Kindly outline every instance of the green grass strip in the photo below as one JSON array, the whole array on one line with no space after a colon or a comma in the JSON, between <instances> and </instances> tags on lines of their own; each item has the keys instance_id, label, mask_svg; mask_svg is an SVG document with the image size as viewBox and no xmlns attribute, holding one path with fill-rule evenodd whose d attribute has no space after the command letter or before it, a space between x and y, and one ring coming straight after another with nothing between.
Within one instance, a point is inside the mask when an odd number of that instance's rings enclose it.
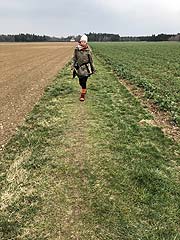
<instances>
[{"instance_id":1,"label":"green grass strip","mask_svg":"<svg viewBox=\"0 0 180 240\"><path fill-rule=\"evenodd\" d=\"M171 114L172 119L176 124L180 126L180 62L179 57L180 51L180 47L179 43L171 42L152 43L146 42L123 42L119 43L91 43L91 47L93 48L93 52L101 58L105 63L107 67L111 67L116 73L120 77L128 80L139 87L143 88L145 93L145 97L149 99L153 99L154 103L158 105L160 109L167 111Z\"/></svg>"},{"instance_id":2,"label":"green grass strip","mask_svg":"<svg viewBox=\"0 0 180 240\"><path fill-rule=\"evenodd\" d=\"M79 239L86 240L93 239L133 240L137 239L146 240L161 240L165 239L172 240L180 238L179 230L180 208L180 185L179 160L180 146L165 136L159 128L150 125L140 126L139 121L143 119L150 119L151 117L142 107L138 101L121 85L112 72L108 72L97 59L96 62L97 74L88 80L88 91L85 103L79 102L79 92L78 80L71 80L70 67L66 66L59 74L51 86L47 88L42 99L34 108L16 134L10 141L1 155L0 166L1 205L0 218L0 239L26 239L30 240L59 239L65 240L70 239Z\"/></svg>"}]
</instances>

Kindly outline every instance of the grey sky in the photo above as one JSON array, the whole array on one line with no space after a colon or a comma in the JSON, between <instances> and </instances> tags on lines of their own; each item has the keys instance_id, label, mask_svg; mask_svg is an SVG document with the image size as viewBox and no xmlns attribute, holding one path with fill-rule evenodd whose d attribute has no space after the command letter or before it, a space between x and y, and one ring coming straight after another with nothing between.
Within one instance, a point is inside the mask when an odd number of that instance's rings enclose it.
<instances>
[{"instance_id":1,"label":"grey sky","mask_svg":"<svg viewBox=\"0 0 180 240\"><path fill-rule=\"evenodd\" d=\"M180 32L180 0L83 0L79 1L75 0L0 0L0 34L13 34L23 32L51 35L52 36L64 36L81 34L85 32L98 32L117 33L121 35L149 35L163 32L166 33L176 33Z\"/></svg>"}]
</instances>

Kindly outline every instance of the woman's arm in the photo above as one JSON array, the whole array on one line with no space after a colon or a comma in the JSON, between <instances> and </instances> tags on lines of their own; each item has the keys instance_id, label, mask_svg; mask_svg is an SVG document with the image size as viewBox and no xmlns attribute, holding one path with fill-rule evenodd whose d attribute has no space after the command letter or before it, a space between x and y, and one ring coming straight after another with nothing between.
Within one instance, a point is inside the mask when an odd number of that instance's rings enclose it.
<instances>
[{"instance_id":1,"label":"woman's arm","mask_svg":"<svg viewBox=\"0 0 180 240\"><path fill-rule=\"evenodd\" d=\"M75 49L74 52L72 60L72 64L71 68L74 69L76 67L77 61L77 49Z\"/></svg>"},{"instance_id":2,"label":"woman's arm","mask_svg":"<svg viewBox=\"0 0 180 240\"><path fill-rule=\"evenodd\" d=\"M91 65L91 69L93 73L96 71L94 65L92 53L91 49L89 52L89 61Z\"/></svg>"}]
</instances>

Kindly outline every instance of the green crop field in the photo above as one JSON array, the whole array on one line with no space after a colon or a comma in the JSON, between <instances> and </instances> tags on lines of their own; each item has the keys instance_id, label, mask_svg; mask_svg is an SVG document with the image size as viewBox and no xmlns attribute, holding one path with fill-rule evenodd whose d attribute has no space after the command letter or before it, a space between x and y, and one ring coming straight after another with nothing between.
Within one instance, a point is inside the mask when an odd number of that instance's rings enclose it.
<instances>
[{"instance_id":1,"label":"green crop field","mask_svg":"<svg viewBox=\"0 0 180 240\"><path fill-rule=\"evenodd\" d=\"M162 109L170 112L173 120L180 126L180 56L180 43L148 43L144 42L138 43L125 43L92 43L91 45L95 54L97 55L115 70L119 77L129 80L139 86L144 88L146 97L153 99L156 104Z\"/></svg>"},{"instance_id":2,"label":"green crop field","mask_svg":"<svg viewBox=\"0 0 180 240\"><path fill-rule=\"evenodd\" d=\"M53 240L57 239L68 240L74 239L91 240L175 240L180 239L179 223L180 217L180 144L163 133L162 128L148 123L154 118L151 114L121 83L116 75L144 88L147 98L151 98L163 109L170 112L175 122L180 123L179 118L180 62L179 58L180 45L176 43L91 43L95 55L94 62L97 72L88 79L88 89L85 102L81 103L79 99L80 89L77 77L72 79L70 64L66 65L46 89L43 96L9 142L0 151L0 239L5 240L35 240ZM147 123L142 125L142 120Z\"/></svg>"},{"instance_id":3,"label":"green crop field","mask_svg":"<svg viewBox=\"0 0 180 240\"><path fill-rule=\"evenodd\" d=\"M142 126L139 122L143 119L151 119L152 117L141 105L139 101L120 83L114 73L106 68L99 60L95 58L97 73L88 80L88 91L85 102L79 103L79 92L78 79L72 80L70 66L65 67L50 86L46 90L41 100L27 117L23 125L0 153L0 194L1 198L0 213L0 239L5 240L15 239L20 240L53 240L57 239L68 240L74 239L91 240L174 240L180 239L179 223L180 217L180 145L163 134L160 128L147 124Z\"/></svg>"}]
</instances>

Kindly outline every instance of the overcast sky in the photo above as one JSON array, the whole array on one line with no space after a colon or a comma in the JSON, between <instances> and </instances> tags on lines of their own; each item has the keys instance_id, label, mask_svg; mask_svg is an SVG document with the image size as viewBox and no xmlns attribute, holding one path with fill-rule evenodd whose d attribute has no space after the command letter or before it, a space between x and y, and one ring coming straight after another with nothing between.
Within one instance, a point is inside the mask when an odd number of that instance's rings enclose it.
<instances>
[{"instance_id":1,"label":"overcast sky","mask_svg":"<svg viewBox=\"0 0 180 240\"><path fill-rule=\"evenodd\" d=\"M83 0L79 1L75 0L0 0L0 34L30 33L43 34L60 37L60 36L75 35L92 32L97 32L117 33L122 36L129 35L148 35L160 33L176 33L180 32L180 0Z\"/></svg>"}]
</instances>

